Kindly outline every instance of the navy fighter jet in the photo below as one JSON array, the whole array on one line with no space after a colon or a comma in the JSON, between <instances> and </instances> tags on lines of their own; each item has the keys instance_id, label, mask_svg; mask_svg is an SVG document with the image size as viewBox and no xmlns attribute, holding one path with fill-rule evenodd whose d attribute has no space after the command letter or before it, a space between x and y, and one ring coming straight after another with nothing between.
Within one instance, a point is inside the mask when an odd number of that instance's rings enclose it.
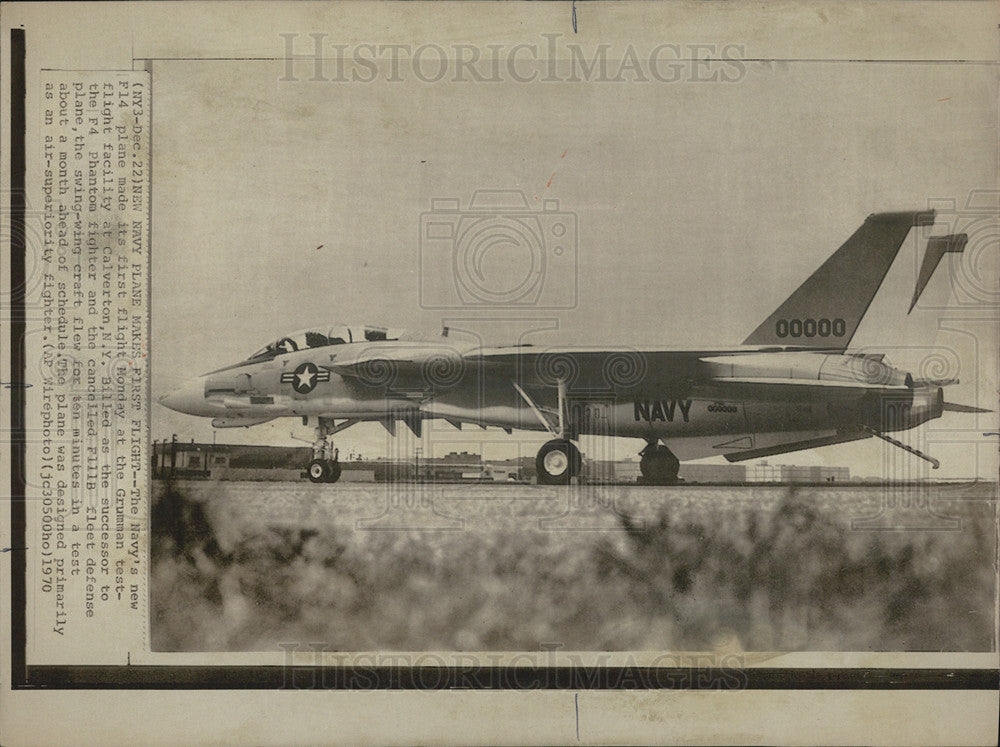
<instances>
[{"instance_id":1,"label":"navy fighter jet","mask_svg":"<svg viewBox=\"0 0 1000 747\"><path fill-rule=\"evenodd\" d=\"M872 214L846 242L738 346L675 350L664 348L608 348L463 345L447 334L421 335L374 326L327 325L281 337L240 362L195 378L159 401L169 409L211 419L216 428L250 426L292 416L315 429L312 459L304 470L312 482L336 482L341 472L331 437L358 422L378 421L394 435L399 422L419 436L424 419L442 419L453 425L548 431L553 437L536 454L537 478L541 484L566 484L581 472L581 454L575 442L581 433L642 439L640 483L660 485L677 482L680 461L718 455L735 462L877 436L937 466L936 460L887 435L941 416L944 411L988 412L945 402L942 388L955 381L919 379L890 365L882 355L848 353L850 341L911 228L933 224L934 211ZM913 299L914 304L944 253L964 250L965 235L931 238Z\"/></svg>"}]
</instances>

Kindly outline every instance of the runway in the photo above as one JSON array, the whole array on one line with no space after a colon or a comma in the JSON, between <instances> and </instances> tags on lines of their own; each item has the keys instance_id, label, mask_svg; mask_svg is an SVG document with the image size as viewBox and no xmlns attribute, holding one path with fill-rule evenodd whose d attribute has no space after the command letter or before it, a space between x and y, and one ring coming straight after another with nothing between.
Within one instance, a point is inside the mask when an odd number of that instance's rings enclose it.
<instances>
[{"instance_id":1,"label":"runway","mask_svg":"<svg viewBox=\"0 0 1000 747\"><path fill-rule=\"evenodd\" d=\"M177 483L188 498L207 504L214 511L230 513L236 523L363 529L385 524L387 528L498 529L547 530L553 522L576 528L592 525L612 531L620 528L620 516L657 518L667 509L674 519L715 517L754 510L765 512L791 497L850 524L881 514L914 524L920 528L949 528L948 507L957 503L991 500L995 487L984 483L924 486L715 486L685 485L662 487L608 485L550 486L507 484L480 484L342 483L330 485L301 482L232 482L196 481ZM897 505L909 501L913 507L888 508L893 500Z\"/></svg>"},{"instance_id":2,"label":"runway","mask_svg":"<svg viewBox=\"0 0 1000 747\"><path fill-rule=\"evenodd\" d=\"M541 644L557 643L566 650L698 650L724 645L749 650L986 650L992 646L996 499L993 485L796 487L788 486L586 486L350 484L191 482L177 484L157 498L153 523L152 626L154 649L274 650L283 641L325 641L335 650L537 650Z\"/></svg>"}]
</instances>

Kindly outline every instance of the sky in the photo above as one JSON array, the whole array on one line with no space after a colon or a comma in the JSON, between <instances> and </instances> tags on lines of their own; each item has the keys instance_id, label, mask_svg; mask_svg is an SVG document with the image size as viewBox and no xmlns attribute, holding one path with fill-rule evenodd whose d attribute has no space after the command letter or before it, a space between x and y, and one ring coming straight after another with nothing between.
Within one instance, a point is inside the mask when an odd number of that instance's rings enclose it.
<instances>
[{"instance_id":1,"label":"sky","mask_svg":"<svg viewBox=\"0 0 1000 747\"><path fill-rule=\"evenodd\" d=\"M995 73L986 65L838 62L742 63L722 71L732 82L694 80L690 70L675 82L572 81L566 73L555 83L420 81L411 72L400 81L347 82L311 82L307 66L289 80L284 62L158 61L154 63L152 372L154 397L194 376L241 359L286 332L337 321L437 330L444 324L484 331L486 343L516 339L530 329L552 328L531 338L537 344L666 346L737 345L873 212L939 207L938 235L969 229L971 242L962 258L946 258L913 313L906 314L928 230L912 231L852 344L853 349L885 352L896 366L962 379L946 391L948 401L993 408L997 389L997 256L996 215L968 205L970 199L997 203ZM547 265L541 297L566 308L485 308L442 297L440 278L453 270L441 245L421 240L421 220L436 198L458 198L463 210L476 190L521 190L533 210L546 204L576 221L575 244ZM996 476L996 415L949 415L899 437L942 461L934 477ZM545 435L432 430L435 453L465 448L500 457L534 453ZM854 475L881 475L888 447L873 440L771 458L774 463L848 465ZM393 444L379 425L365 423L338 435L341 453L405 454L412 441ZM209 422L153 406L152 438L214 439ZM218 432L219 443L290 444L291 420ZM625 439L610 446L615 457L632 457L643 444ZM516 281L519 264L486 268ZM522 59L519 75L535 69Z\"/></svg>"}]
</instances>

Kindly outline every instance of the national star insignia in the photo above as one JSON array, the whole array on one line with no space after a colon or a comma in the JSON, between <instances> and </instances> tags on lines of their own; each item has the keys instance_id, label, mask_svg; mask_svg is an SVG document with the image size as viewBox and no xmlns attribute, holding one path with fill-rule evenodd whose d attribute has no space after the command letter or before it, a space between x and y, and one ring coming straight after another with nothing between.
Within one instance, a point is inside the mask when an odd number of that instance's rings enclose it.
<instances>
[{"instance_id":1,"label":"national star insignia","mask_svg":"<svg viewBox=\"0 0 1000 747\"><path fill-rule=\"evenodd\" d=\"M294 391L300 394L307 394L311 392L319 382L328 382L330 379L330 372L326 370L321 370L314 364L310 362L305 362L299 366L292 372L286 372L281 375L281 383L292 383Z\"/></svg>"}]
</instances>

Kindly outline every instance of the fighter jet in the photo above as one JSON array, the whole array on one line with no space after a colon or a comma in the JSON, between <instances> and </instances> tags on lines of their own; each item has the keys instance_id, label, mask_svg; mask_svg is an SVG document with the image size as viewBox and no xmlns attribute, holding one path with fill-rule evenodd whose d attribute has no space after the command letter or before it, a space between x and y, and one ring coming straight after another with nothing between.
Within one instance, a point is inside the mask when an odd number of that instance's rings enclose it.
<instances>
[{"instance_id":1,"label":"fighter jet","mask_svg":"<svg viewBox=\"0 0 1000 747\"><path fill-rule=\"evenodd\" d=\"M848 240L739 345L680 350L659 347L641 348L536 347L525 344L495 347L459 342L447 332L425 335L367 325L326 325L282 336L239 362L197 377L158 401L178 412L212 419L215 428L246 427L282 418L297 418L314 429L313 458L303 469L311 482L336 482L342 472L332 437L358 422L378 421L394 436L399 422L419 436L425 419L441 419L461 429L464 425L545 431L553 437L536 453L537 481L542 484L568 484L581 473L582 456L576 442L581 434L641 438L641 484L664 485L678 481L680 461L720 455L733 462L877 437L937 466L938 461L886 434L916 427L947 412L989 412L945 402L942 388L956 381L920 379L887 363L883 355L849 353L850 342L912 227L934 224L934 211L871 214ZM946 252L962 252L967 240L963 234L930 239L910 309Z\"/></svg>"}]
</instances>

